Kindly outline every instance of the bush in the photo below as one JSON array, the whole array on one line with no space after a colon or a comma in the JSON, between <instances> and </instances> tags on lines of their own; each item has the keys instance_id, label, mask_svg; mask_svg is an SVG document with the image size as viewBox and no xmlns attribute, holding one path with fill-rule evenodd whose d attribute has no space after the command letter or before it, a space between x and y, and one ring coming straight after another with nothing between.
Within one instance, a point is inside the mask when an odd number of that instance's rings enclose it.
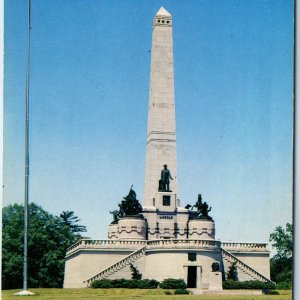
<instances>
[{"instance_id":1,"label":"bush","mask_svg":"<svg viewBox=\"0 0 300 300\"><path fill-rule=\"evenodd\" d=\"M276 285L272 283L268 282L254 281L240 281L228 280L223 282L223 288L226 289L271 289L276 289Z\"/></svg>"},{"instance_id":2,"label":"bush","mask_svg":"<svg viewBox=\"0 0 300 300\"><path fill-rule=\"evenodd\" d=\"M93 288L124 288L135 289L133 288L140 289L153 289L158 287L159 283L159 282L153 279L145 279L141 280L133 279L127 280L129 279L116 279L112 280L106 279L100 279L102 280L97 280L92 283L90 287Z\"/></svg>"},{"instance_id":3,"label":"bush","mask_svg":"<svg viewBox=\"0 0 300 300\"><path fill-rule=\"evenodd\" d=\"M133 264L130 264L131 276L132 276L131 278L133 279L140 280L142 279L142 275L137 268L138 267L133 266Z\"/></svg>"},{"instance_id":4,"label":"bush","mask_svg":"<svg viewBox=\"0 0 300 300\"><path fill-rule=\"evenodd\" d=\"M292 282L288 281L284 282L278 282L276 285L277 289L287 290L292 289Z\"/></svg>"},{"instance_id":5,"label":"bush","mask_svg":"<svg viewBox=\"0 0 300 300\"><path fill-rule=\"evenodd\" d=\"M132 280L129 280L123 278L121 279L116 279L111 281L113 289L114 288L129 288L130 284L130 282L128 282Z\"/></svg>"},{"instance_id":6,"label":"bush","mask_svg":"<svg viewBox=\"0 0 300 300\"><path fill-rule=\"evenodd\" d=\"M172 292L168 290L163 292L165 293L163 294L168 295L172 295Z\"/></svg>"},{"instance_id":7,"label":"bush","mask_svg":"<svg viewBox=\"0 0 300 300\"><path fill-rule=\"evenodd\" d=\"M186 289L187 287L187 286L183 279L175 279L170 278L163 280L159 285L160 288L165 289Z\"/></svg>"},{"instance_id":8,"label":"bush","mask_svg":"<svg viewBox=\"0 0 300 300\"><path fill-rule=\"evenodd\" d=\"M174 294L177 295L189 294L189 291L184 289L178 289L176 290L175 290Z\"/></svg>"},{"instance_id":9,"label":"bush","mask_svg":"<svg viewBox=\"0 0 300 300\"><path fill-rule=\"evenodd\" d=\"M130 289L135 289L139 288L139 280L135 279L130 280L126 281L125 285L124 283L123 286Z\"/></svg>"},{"instance_id":10,"label":"bush","mask_svg":"<svg viewBox=\"0 0 300 300\"><path fill-rule=\"evenodd\" d=\"M159 283L159 282L153 279L144 279L142 280L138 280L139 284L138 288L143 289L153 289L158 287Z\"/></svg>"},{"instance_id":11,"label":"bush","mask_svg":"<svg viewBox=\"0 0 300 300\"><path fill-rule=\"evenodd\" d=\"M262 293L269 295L279 295L279 292L275 290L271 290L267 289L262 291L264 292Z\"/></svg>"},{"instance_id":12,"label":"bush","mask_svg":"<svg viewBox=\"0 0 300 300\"><path fill-rule=\"evenodd\" d=\"M97 280L93 282L92 283L90 287L93 288L112 288L111 280L105 279L101 279L103 280Z\"/></svg>"},{"instance_id":13,"label":"bush","mask_svg":"<svg viewBox=\"0 0 300 300\"><path fill-rule=\"evenodd\" d=\"M227 280L239 281L238 280L238 275L237 271L236 262L232 263L229 267L229 269L226 275L227 275Z\"/></svg>"}]
</instances>

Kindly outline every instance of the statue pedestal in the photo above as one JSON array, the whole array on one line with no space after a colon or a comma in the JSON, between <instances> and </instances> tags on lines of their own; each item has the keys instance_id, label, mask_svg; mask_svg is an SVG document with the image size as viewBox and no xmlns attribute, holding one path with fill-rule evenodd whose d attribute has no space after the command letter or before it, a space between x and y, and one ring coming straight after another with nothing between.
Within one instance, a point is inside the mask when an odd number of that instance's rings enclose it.
<instances>
[{"instance_id":1,"label":"statue pedestal","mask_svg":"<svg viewBox=\"0 0 300 300\"><path fill-rule=\"evenodd\" d=\"M157 192L155 198L155 208L161 211L175 211L177 204L176 193L172 192Z\"/></svg>"},{"instance_id":2,"label":"statue pedestal","mask_svg":"<svg viewBox=\"0 0 300 300\"><path fill-rule=\"evenodd\" d=\"M117 223L112 223L109 225L108 234L108 238L111 239L118 239L118 223L116 222Z\"/></svg>"},{"instance_id":3,"label":"statue pedestal","mask_svg":"<svg viewBox=\"0 0 300 300\"><path fill-rule=\"evenodd\" d=\"M215 238L215 225L213 220L201 219L194 219L189 221L188 226L188 233L189 231L188 239L197 240L214 240Z\"/></svg>"},{"instance_id":4,"label":"statue pedestal","mask_svg":"<svg viewBox=\"0 0 300 300\"><path fill-rule=\"evenodd\" d=\"M118 223L118 239L124 239L141 240L145 240L146 238L146 232L147 224L145 219L139 216L125 216L120 219Z\"/></svg>"},{"instance_id":5,"label":"statue pedestal","mask_svg":"<svg viewBox=\"0 0 300 300\"><path fill-rule=\"evenodd\" d=\"M209 290L223 290L222 283L222 273L220 272L212 272L210 273L209 282Z\"/></svg>"}]
</instances>

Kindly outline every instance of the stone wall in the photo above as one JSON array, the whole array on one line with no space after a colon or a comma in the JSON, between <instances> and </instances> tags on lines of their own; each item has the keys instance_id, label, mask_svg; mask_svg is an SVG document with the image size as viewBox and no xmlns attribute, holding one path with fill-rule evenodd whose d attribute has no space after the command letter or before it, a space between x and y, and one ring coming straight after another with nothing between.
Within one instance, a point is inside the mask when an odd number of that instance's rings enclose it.
<instances>
[{"instance_id":1,"label":"stone wall","mask_svg":"<svg viewBox=\"0 0 300 300\"><path fill-rule=\"evenodd\" d=\"M83 240L68 249L66 260L64 288L79 288L85 286L84 282L95 275L139 249L146 246L144 254L132 263L142 273L143 278L154 279L161 281L167 278L182 278L187 282L188 267L193 266L197 268L197 287L205 289L209 288L209 282L212 269L211 267L213 262L219 262L221 269L227 272L230 264L222 258L222 250L221 246L228 249L235 249L229 252L256 271L270 279L269 267L269 252L266 247L266 244L244 243L223 243L212 240L151 240L147 241L129 240ZM131 273L129 267L129 262L124 267L107 277L111 279L120 278L131 279ZM239 280L253 280L255 279L239 269L238 272Z\"/></svg>"}]
</instances>

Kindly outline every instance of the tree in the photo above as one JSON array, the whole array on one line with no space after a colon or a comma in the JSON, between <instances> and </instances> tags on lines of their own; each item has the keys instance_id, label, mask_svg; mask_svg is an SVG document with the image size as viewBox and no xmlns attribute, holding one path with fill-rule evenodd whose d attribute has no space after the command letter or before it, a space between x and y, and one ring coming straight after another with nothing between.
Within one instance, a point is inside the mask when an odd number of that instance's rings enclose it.
<instances>
[{"instance_id":1,"label":"tree","mask_svg":"<svg viewBox=\"0 0 300 300\"><path fill-rule=\"evenodd\" d=\"M142 275L137 268L132 265L134 264L130 264L130 267L132 279L141 280L142 276Z\"/></svg>"},{"instance_id":2,"label":"tree","mask_svg":"<svg viewBox=\"0 0 300 300\"><path fill-rule=\"evenodd\" d=\"M270 261L271 268L271 279L276 282L287 288L292 288L292 276L293 254L293 227L291 223L287 223L285 229L280 226L276 227L275 231L270 234L270 242L272 242L272 246L276 249L276 254L272 257Z\"/></svg>"},{"instance_id":3,"label":"tree","mask_svg":"<svg viewBox=\"0 0 300 300\"><path fill-rule=\"evenodd\" d=\"M232 280L236 281L238 280L238 276L237 271L236 262L233 262L229 267L227 274L227 280Z\"/></svg>"},{"instance_id":4,"label":"tree","mask_svg":"<svg viewBox=\"0 0 300 300\"><path fill-rule=\"evenodd\" d=\"M69 226L73 233L81 232L85 232L87 231L86 226L75 224L80 221L82 221L76 216L75 216L73 211L63 211L60 215L60 217L65 225L68 226Z\"/></svg>"},{"instance_id":5,"label":"tree","mask_svg":"<svg viewBox=\"0 0 300 300\"><path fill-rule=\"evenodd\" d=\"M47 212L37 205L31 202L28 209L29 213L28 240L28 286L32 288L35 287L62 287L64 275L64 260L66 249L80 239L80 235L72 231L70 227L65 224L62 219ZM24 221L24 206L15 204L3 208L3 215L2 256L2 289L22 288L23 257Z\"/></svg>"}]
</instances>

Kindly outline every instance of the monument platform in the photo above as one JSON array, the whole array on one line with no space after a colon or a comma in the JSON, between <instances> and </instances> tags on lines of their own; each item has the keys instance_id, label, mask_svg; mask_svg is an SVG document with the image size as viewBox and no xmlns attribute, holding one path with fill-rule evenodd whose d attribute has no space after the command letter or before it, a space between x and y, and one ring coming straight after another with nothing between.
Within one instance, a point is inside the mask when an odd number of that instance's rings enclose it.
<instances>
[{"instance_id":1,"label":"monument platform","mask_svg":"<svg viewBox=\"0 0 300 300\"><path fill-rule=\"evenodd\" d=\"M230 262L235 262L237 266L238 274L240 280L251 280L270 281L269 268L269 252L267 248L267 244L249 243L223 243L219 241L211 240L133 240L102 240L82 239L67 250L65 274L64 288L73 288L88 287L93 281L106 278L110 279L123 278L131 279L131 275L129 266L132 264L142 273L143 278L154 279L161 281L167 278L183 278L188 284L191 274L191 270L195 270L195 283L197 288L208 290L210 286L216 288L215 283L211 281L211 267L213 263L218 262L222 272L227 272ZM232 250L236 254L231 254Z\"/></svg>"}]
</instances>

